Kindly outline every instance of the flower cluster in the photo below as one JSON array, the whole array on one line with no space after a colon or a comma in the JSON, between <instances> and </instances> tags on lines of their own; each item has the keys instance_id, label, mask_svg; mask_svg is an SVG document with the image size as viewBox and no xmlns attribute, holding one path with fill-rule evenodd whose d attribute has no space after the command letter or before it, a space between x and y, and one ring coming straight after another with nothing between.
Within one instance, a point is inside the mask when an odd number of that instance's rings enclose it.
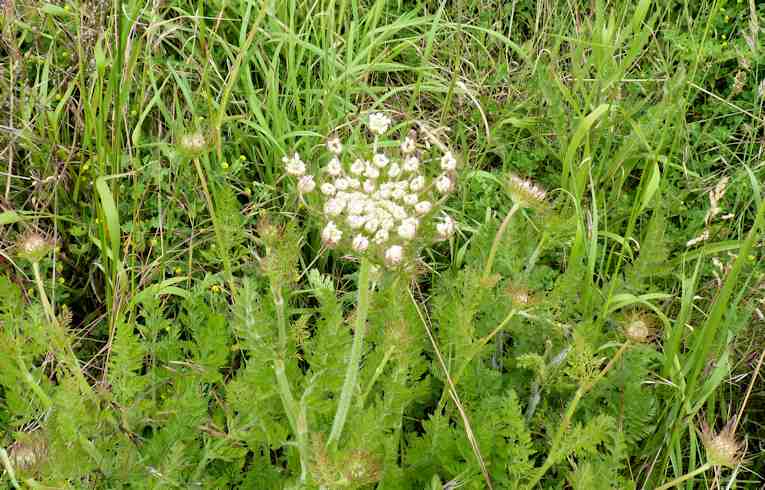
<instances>
[{"instance_id":1,"label":"flower cluster","mask_svg":"<svg viewBox=\"0 0 765 490\"><path fill-rule=\"evenodd\" d=\"M323 243L329 247L346 246L356 253L379 259L391 268L399 266L432 238L447 239L455 232L455 222L447 215L438 211L440 205L455 187L457 160L449 151L437 156L420 148L413 132L397 142L381 140L393 122L381 112L369 115L367 127L373 136L373 143L357 149L346 148L336 136L325 142L330 159L317 175L306 174L306 165L297 153L284 157L285 171L297 179L297 188L302 196L317 195L321 206L319 213L325 222L321 235ZM426 172L432 168L437 171Z\"/></svg>"}]
</instances>

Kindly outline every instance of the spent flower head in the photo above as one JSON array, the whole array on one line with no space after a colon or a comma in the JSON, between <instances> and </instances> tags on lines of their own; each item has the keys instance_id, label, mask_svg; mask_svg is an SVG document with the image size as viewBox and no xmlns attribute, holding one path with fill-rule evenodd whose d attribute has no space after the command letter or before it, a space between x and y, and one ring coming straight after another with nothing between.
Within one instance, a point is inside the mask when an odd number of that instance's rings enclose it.
<instances>
[{"instance_id":1,"label":"spent flower head","mask_svg":"<svg viewBox=\"0 0 765 490\"><path fill-rule=\"evenodd\" d=\"M21 237L17 244L17 252L20 257L27 260L32 263L39 263L54 247L54 246L51 240L40 233L32 230Z\"/></svg>"},{"instance_id":2,"label":"spent flower head","mask_svg":"<svg viewBox=\"0 0 765 490\"><path fill-rule=\"evenodd\" d=\"M207 150L208 142L203 130L196 131L187 133L181 135L178 140L178 149L182 153L190 158L196 158Z\"/></svg>"},{"instance_id":3,"label":"spent flower head","mask_svg":"<svg viewBox=\"0 0 765 490\"><path fill-rule=\"evenodd\" d=\"M701 438L706 451L708 461L714 465L733 467L737 466L743 458L744 452L743 444L735 438L735 418L730 420L720 432L715 433L713 429L708 426L706 422L702 422L702 429Z\"/></svg>"},{"instance_id":4,"label":"spent flower head","mask_svg":"<svg viewBox=\"0 0 765 490\"><path fill-rule=\"evenodd\" d=\"M303 195L319 190L307 205L323 220L321 239L326 246L333 248L344 248L353 254L366 256L375 263L392 268L408 266L422 248L437 240L449 239L457 227L453 219L440 210L442 204L456 185L458 161L451 152L437 150L441 145L424 145L418 143L416 133L412 131L400 141L393 141L384 136L392 121L382 113L374 113L368 117L368 126L375 139L358 144L347 144L334 135L325 144L328 154L321 170L313 175L305 174L306 166L297 154L285 157L285 171L298 178L297 189Z\"/></svg>"},{"instance_id":5,"label":"spent flower head","mask_svg":"<svg viewBox=\"0 0 765 490\"><path fill-rule=\"evenodd\" d=\"M628 340L637 343L648 343L655 337L656 333L655 323L652 317L645 313L641 312L632 312L625 317L622 328L625 336Z\"/></svg>"},{"instance_id":6,"label":"spent flower head","mask_svg":"<svg viewBox=\"0 0 765 490\"><path fill-rule=\"evenodd\" d=\"M540 208L544 206L546 197L546 193L544 189L528 180L521 178L513 173L508 178L508 190L511 197L514 202L519 205L526 208Z\"/></svg>"}]
</instances>

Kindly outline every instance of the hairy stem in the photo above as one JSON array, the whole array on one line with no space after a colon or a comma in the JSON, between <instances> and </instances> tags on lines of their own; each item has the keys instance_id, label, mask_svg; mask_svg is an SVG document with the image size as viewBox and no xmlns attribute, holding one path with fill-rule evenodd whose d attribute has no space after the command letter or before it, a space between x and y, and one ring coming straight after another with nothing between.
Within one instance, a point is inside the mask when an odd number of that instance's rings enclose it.
<instances>
[{"instance_id":1,"label":"hairy stem","mask_svg":"<svg viewBox=\"0 0 765 490\"><path fill-rule=\"evenodd\" d=\"M275 362L274 367L279 393L291 427L295 435L300 458L301 472L301 481L305 481L307 474L307 467L309 456L307 438L307 427L305 419L301 414L293 395L286 373L285 359L287 354L287 334L285 305L281 290L273 278L270 285L272 296L275 306L277 317L279 344L279 348Z\"/></svg>"},{"instance_id":2,"label":"hairy stem","mask_svg":"<svg viewBox=\"0 0 765 490\"><path fill-rule=\"evenodd\" d=\"M224 238L222 229L216 215L212 198L207 185L207 181L198 158L194 158L193 162L200 181L212 222L215 235L220 256L223 262L226 278L229 284L230 294L235 297L236 290L230 261Z\"/></svg>"},{"instance_id":3,"label":"hairy stem","mask_svg":"<svg viewBox=\"0 0 765 490\"><path fill-rule=\"evenodd\" d=\"M41 275L38 262L32 262L32 265L35 281L45 313L53 331L53 338L56 348L59 352L62 361L68 368L77 381L83 393L90 393L90 387L85 378L80 367L79 362L65 330L56 317L54 309L48 298Z\"/></svg>"},{"instance_id":4,"label":"hairy stem","mask_svg":"<svg viewBox=\"0 0 765 490\"><path fill-rule=\"evenodd\" d=\"M517 202L511 208L503 220L496 234L490 250L489 256L487 260L482 278L484 280L488 278L491 273L500 242L512 217L521 207Z\"/></svg>"},{"instance_id":5,"label":"hairy stem","mask_svg":"<svg viewBox=\"0 0 765 490\"><path fill-rule=\"evenodd\" d=\"M353 395L356 387L359 371L369 305L369 278L370 264L367 258L362 258L359 271L358 286L358 298L355 322L354 337L351 350L351 354L346 373L337 409L327 444L329 446L338 442L344 427Z\"/></svg>"},{"instance_id":6,"label":"hairy stem","mask_svg":"<svg viewBox=\"0 0 765 490\"><path fill-rule=\"evenodd\" d=\"M587 382L581 385L570 402L563 419L551 445L548 455L544 463L528 484L526 488L530 489L534 487L544 475L556 462L555 456L567 431L577 407L584 395L593 388L596 383L606 375L629 347L629 343L624 343L614 355L609 362L597 375Z\"/></svg>"}]
</instances>

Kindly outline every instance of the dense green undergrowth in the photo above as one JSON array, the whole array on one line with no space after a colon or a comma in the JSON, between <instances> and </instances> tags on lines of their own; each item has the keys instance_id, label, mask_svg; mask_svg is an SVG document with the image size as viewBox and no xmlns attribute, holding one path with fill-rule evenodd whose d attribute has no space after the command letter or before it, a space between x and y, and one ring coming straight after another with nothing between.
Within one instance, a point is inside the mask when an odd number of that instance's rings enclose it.
<instances>
[{"instance_id":1,"label":"dense green undergrowth","mask_svg":"<svg viewBox=\"0 0 765 490\"><path fill-rule=\"evenodd\" d=\"M0 142L0 484L13 488L575 488L759 488L765 482L763 351L765 292L763 241L765 7L754 0L569 2L474 0L446 2L409 0L16 2L0 2ZM326 165L325 138L340 134L354 145L363 139L363 121L375 110L393 118L393 136L415 131L450 148L459 160L457 188L442 205L458 224L455 236L423 249L409 267L380 268L322 244L322 223L299 196L281 158L298 150L312 173ZM512 174L547 190L541 203L520 203Z\"/></svg>"}]
</instances>

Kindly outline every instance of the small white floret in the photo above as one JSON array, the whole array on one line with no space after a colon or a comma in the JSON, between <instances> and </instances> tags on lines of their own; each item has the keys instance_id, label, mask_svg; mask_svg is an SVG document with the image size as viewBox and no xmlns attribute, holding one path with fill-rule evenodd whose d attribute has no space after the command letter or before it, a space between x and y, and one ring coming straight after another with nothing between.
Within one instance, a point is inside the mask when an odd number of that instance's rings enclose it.
<instances>
[{"instance_id":1,"label":"small white floret","mask_svg":"<svg viewBox=\"0 0 765 490\"><path fill-rule=\"evenodd\" d=\"M352 247L354 251L359 252L363 252L367 250L369 245L369 241L367 237L363 235L359 234L360 235L355 236L352 243Z\"/></svg>"},{"instance_id":2,"label":"small white floret","mask_svg":"<svg viewBox=\"0 0 765 490\"><path fill-rule=\"evenodd\" d=\"M415 143L414 139L408 136L407 136L401 144L400 146L401 152L405 154L409 154L413 152L415 149Z\"/></svg>"},{"instance_id":3,"label":"small white floret","mask_svg":"<svg viewBox=\"0 0 765 490\"><path fill-rule=\"evenodd\" d=\"M338 244L342 238L342 231L333 223L335 222L329 221L322 231L322 239L326 246L331 247Z\"/></svg>"},{"instance_id":4,"label":"small white floret","mask_svg":"<svg viewBox=\"0 0 765 490\"><path fill-rule=\"evenodd\" d=\"M436 226L436 230L439 238L443 239L447 239L452 236L455 230L455 223L453 219L446 214L442 219Z\"/></svg>"},{"instance_id":5,"label":"small white floret","mask_svg":"<svg viewBox=\"0 0 765 490\"><path fill-rule=\"evenodd\" d=\"M414 192L418 192L423 189L423 188L425 184L425 178L422 176L418 176L414 178L413 178L410 183L409 185L410 189Z\"/></svg>"},{"instance_id":6,"label":"small white floret","mask_svg":"<svg viewBox=\"0 0 765 490\"><path fill-rule=\"evenodd\" d=\"M329 183L323 183L320 187L320 189L321 193L327 196L331 196L335 194L336 190L335 186L333 184Z\"/></svg>"},{"instance_id":7,"label":"small white floret","mask_svg":"<svg viewBox=\"0 0 765 490\"><path fill-rule=\"evenodd\" d=\"M362 160L361 159L357 159L351 164L350 168L350 172L355 175L361 175L364 171L366 167L366 163Z\"/></svg>"},{"instance_id":8,"label":"small white floret","mask_svg":"<svg viewBox=\"0 0 765 490\"><path fill-rule=\"evenodd\" d=\"M366 219L364 216L356 215L350 215L347 219L348 226L352 229L356 230L364 226Z\"/></svg>"},{"instance_id":9,"label":"small white floret","mask_svg":"<svg viewBox=\"0 0 765 490\"><path fill-rule=\"evenodd\" d=\"M285 164L285 169L288 174L295 176L301 176L305 174L306 168L305 163L301 159L297 152L291 157L286 157L286 156L282 159Z\"/></svg>"},{"instance_id":10,"label":"small white floret","mask_svg":"<svg viewBox=\"0 0 765 490\"><path fill-rule=\"evenodd\" d=\"M333 137L328 140L326 144L328 150L335 155L339 155L342 151L342 145L338 137Z\"/></svg>"},{"instance_id":11,"label":"small white floret","mask_svg":"<svg viewBox=\"0 0 765 490\"><path fill-rule=\"evenodd\" d=\"M344 191L348 189L349 185L348 181L346 178L340 177L334 181L334 185L337 190Z\"/></svg>"},{"instance_id":12,"label":"small white floret","mask_svg":"<svg viewBox=\"0 0 765 490\"><path fill-rule=\"evenodd\" d=\"M441 161L441 166L442 170L447 171L454 171L457 166L457 161L454 157L451 152L447 152L442 156Z\"/></svg>"},{"instance_id":13,"label":"small white floret","mask_svg":"<svg viewBox=\"0 0 765 490\"><path fill-rule=\"evenodd\" d=\"M378 153L373 156L373 161L374 165L381 169L385 167L386 167L389 162L389 161L388 157L384 154L382 153Z\"/></svg>"},{"instance_id":14,"label":"small white floret","mask_svg":"<svg viewBox=\"0 0 765 490\"><path fill-rule=\"evenodd\" d=\"M384 229L381 229L377 231L377 232L374 236L373 240L376 244L381 245L385 244L388 240L389 238L389 234L388 230Z\"/></svg>"},{"instance_id":15,"label":"small white floret","mask_svg":"<svg viewBox=\"0 0 765 490\"><path fill-rule=\"evenodd\" d=\"M430 212L432 208L432 204L428 201L421 201L415 205L415 211L417 215L421 216L426 214Z\"/></svg>"},{"instance_id":16,"label":"small white floret","mask_svg":"<svg viewBox=\"0 0 765 490\"><path fill-rule=\"evenodd\" d=\"M398 235L402 238L406 240L410 240L414 238L416 234L416 226L414 222L410 219L406 219L398 226L397 231Z\"/></svg>"},{"instance_id":17,"label":"small white floret","mask_svg":"<svg viewBox=\"0 0 765 490\"><path fill-rule=\"evenodd\" d=\"M328 174L334 177L339 176L342 172L342 166L340 161L337 157L333 157L327 165L325 169Z\"/></svg>"},{"instance_id":18,"label":"small white floret","mask_svg":"<svg viewBox=\"0 0 765 490\"><path fill-rule=\"evenodd\" d=\"M391 119L384 114L380 112L369 114L368 126L371 132L375 134L380 135L384 134L388 129L391 123Z\"/></svg>"},{"instance_id":19,"label":"small white floret","mask_svg":"<svg viewBox=\"0 0 765 490\"><path fill-rule=\"evenodd\" d=\"M324 213L329 216L334 217L340 215L345 207L345 201L341 199L333 198L327 201L324 206Z\"/></svg>"},{"instance_id":20,"label":"small white floret","mask_svg":"<svg viewBox=\"0 0 765 490\"><path fill-rule=\"evenodd\" d=\"M419 165L419 161L417 157L413 156L408 156L404 161L403 166L403 170L407 172L417 172Z\"/></svg>"},{"instance_id":21,"label":"small white floret","mask_svg":"<svg viewBox=\"0 0 765 490\"><path fill-rule=\"evenodd\" d=\"M362 187L365 193L370 194L374 193L376 189L375 181L371 180L366 180L365 182L364 180Z\"/></svg>"},{"instance_id":22,"label":"small white floret","mask_svg":"<svg viewBox=\"0 0 765 490\"><path fill-rule=\"evenodd\" d=\"M310 193L315 189L316 185L315 181L313 176L309 175L305 175L299 178L298 185L298 190L301 194Z\"/></svg>"},{"instance_id":23,"label":"small white floret","mask_svg":"<svg viewBox=\"0 0 765 490\"><path fill-rule=\"evenodd\" d=\"M403 258L403 248L399 245L394 245L385 250L385 261L388 266L395 266L400 264Z\"/></svg>"},{"instance_id":24,"label":"small white floret","mask_svg":"<svg viewBox=\"0 0 765 490\"><path fill-rule=\"evenodd\" d=\"M453 184L452 180L447 174L443 174L437 178L435 184L436 189L441 193L445 193L449 192L452 188Z\"/></svg>"}]
</instances>

